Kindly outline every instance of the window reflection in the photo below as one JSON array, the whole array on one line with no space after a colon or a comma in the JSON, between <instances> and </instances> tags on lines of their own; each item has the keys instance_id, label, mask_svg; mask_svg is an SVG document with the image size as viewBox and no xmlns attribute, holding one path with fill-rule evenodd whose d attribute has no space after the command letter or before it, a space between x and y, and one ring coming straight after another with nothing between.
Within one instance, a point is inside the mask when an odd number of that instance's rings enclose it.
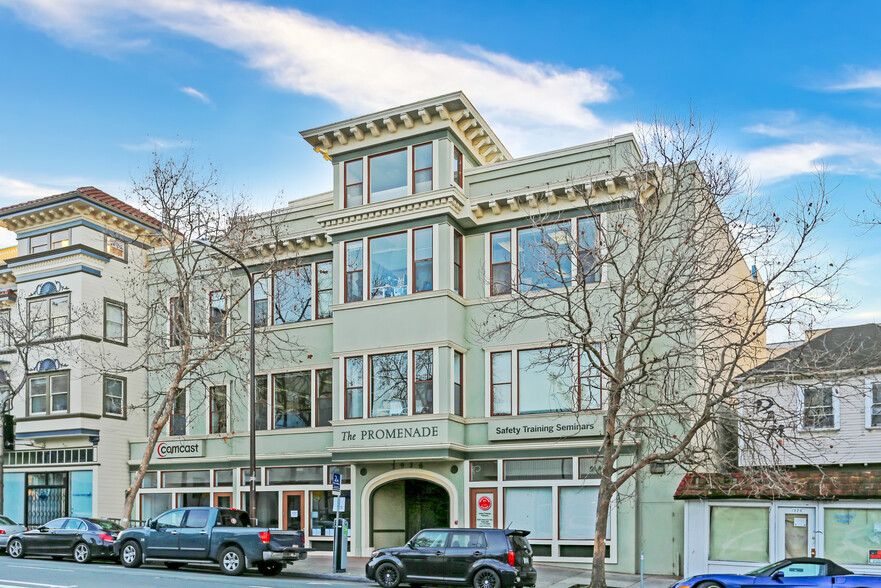
<instances>
[{"instance_id":1,"label":"window reflection","mask_svg":"<svg viewBox=\"0 0 881 588\"><path fill-rule=\"evenodd\" d=\"M274 408L274 424L276 429L309 427L311 423L311 374L307 371L273 375L275 397Z\"/></svg>"},{"instance_id":2,"label":"window reflection","mask_svg":"<svg viewBox=\"0 0 881 588\"><path fill-rule=\"evenodd\" d=\"M370 263L370 298L383 298L407 295L407 233L398 233L379 237L371 238L369 247Z\"/></svg>"},{"instance_id":3,"label":"window reflection","mask_svg":"<svg viewBox=\"0 0 881 588\"><path fill-rule=\"evenodd\" d=\"M571 273L571 263L569 245L571 241L569 222L520 229L518 235L519 288L521 292L559 287L569 280Z\"/></svg>"},{"instance_id":4,"label":"window reflection","mask_svg":"<svg viewBox=\"0 0 881 588\"><path fill-rule=\"evenodd\" d=\"M373 156L369 160L370 202L380 202L407 195L407 150L400 150L394 152Z\"/></svg>"},{"instance_id":5,"label":"window reflection","mask_svg":"<svg viewBox=\"0 0 881 588\"><path fill-rule=\"evenodd\" d=\"M387 416L406 415L408 411L407 401L408 377L407 352L402 352L370 356L371 394L371 407L370 416Z\"/></svg>"},{"instance_id":6,"label":"window reflection","mask_svg":"<svg viewBox=\"0 0 881 588\"><path fill-rule=\"evenodd\" d=\"M294 323L311 320L312 316L312 285L311 266L300 266L276 272L274 281L275 287L274 296L275 320L276 324Z\"/></svg>"}]
</instances>

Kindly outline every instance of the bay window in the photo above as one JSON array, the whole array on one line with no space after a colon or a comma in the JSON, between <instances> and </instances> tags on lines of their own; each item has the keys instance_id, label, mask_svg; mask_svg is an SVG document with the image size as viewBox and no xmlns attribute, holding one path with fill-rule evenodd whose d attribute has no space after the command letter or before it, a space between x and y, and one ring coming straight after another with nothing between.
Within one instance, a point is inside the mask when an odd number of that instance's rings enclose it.
<instances>
[{"instance_id":1,"label":"bay window","mask_svg":"<svg viewBox=\"0 0 881 588\"><path fill-rule=\"evenodd\" d=\"M109 235L105 235L105 251L109 254L121 258L125 258L125 253L126 243L121 238Z\"/></svg>"},{"instance_id":2,"label":"bay window","mask_svg":"<svg viewBox=\"0 0 881 588\"><path fill-rule=\"evenodd\" d=\"M463 156L461 151L457 148L453 146L453 164L452 168L453 176L453 183L460 187L464 187L463 178Z\"/></svg>"},{"instance_id":3,"label":"bay window","mask_svg":"<svg viewBox=\"0 0 881 588\"><path fill-rule=\"evenodd\" d=\"M453 231L453 290L461 296L464 296L463 279L463 236L457 231Z\"/></svg>"},{"instance_id":4,"label":"bay window","mask_svg":"<svg viewBox=\"0 0 881 588\"><path fill-rule=\"evenodd\" d=\"M363 357L350 357L345 359L345 418L361 418L363 415Z\"/></svg>"},{"instance_id":5,"label":"bay window","mask_svg":"<svg viewBox=\"0 0 881 588\"><path fill-rule=\"evenodd\" d=\"M408 375L407 352L374 355L369 357L370 374L370 385L369 416L377 417L382 416L396 416L408 414Z\"/></svg>"},{"instance_id":6,"label":"bay window","mask_svg":"<svg viewBox=\"0 0 881 588\"><path fill-rule=\"evenodd\" d=\"M171 415L169 421L169 431L171 436L182 436L187 434L187 422L186 391L182 390L178 392L173 402Z\"/></svg>"},{"instance_id":7,"label":"bay window","mask_svg":"<svg viewBox=\"0 0 881 588\"><path fill-rule=\"evenodd\" d=\"M28 379L28 403L29 415L60 413L69 412L69 398L70 376L68 371L63 373L32 376Z\"/></svg>"},{"instance_id":8,"label":"bay window","mask_svg":"<svg viewBox=\"0 0 881 588\"><path fill-rule=\"evenodd\" d=\"M353 302L363 300L363 242L359 240L345 243L345 257L346 261L345 272L345 302Z\"/></svg>"},{"instance_id":9,"label":"bay window","mask_svg":"<svg viewBox=\"0 0 881 588\"><path fill-rule=\"evenodd\" d=\"M418 229L413 231L413 288L414 292L432 291L433 287L433 232L431 227Z\"/></svg>"},{"instance_id":10,"label":"bay window","mask_svg":"<svg viewBox=\"0 0 881 588\"><path fill-rule=\"evenodd\" d=\"M491 242L490 247L491 265L490 274L491 287L491 295L497 295L509 293L511 290L511 267L512 263L511 248L511 235L510 231L503 231L501 232L491 233L490 238Z\"/></svg>"},{"instance_id":11,"label":"bay window","mask_svg":"<svg viewBox=\"0 0 881 588\"><path fill-rule=\"evenodd\" d=\"M431 349L414 351L413 355L414 371L414 414L428 414L433 413L433 354Z\"/></svg>"},{"instance_id":12,"label":"bay window","mask_svg":"<svg viewBox=\"0 0 881 588\"><path fill-rule=\"evenodd\" d=\"M412 182L414 194L429 191L433 188L433 153L432 144L431 142L420 145L413 146L413 158L412 165L413 173Z\"/></svg>"},{"instance_id":13,"label":"bay window","mask_svg":"<svg viewBox=\"0 0 881 588\"><path fill-rule=\"evenodd\" d=\"M264 375L256 377L255 385L255 430L268 430L268 377Z\"/></svg>"},{"instance_id":14,"label":"bay window","mask_svg":"<svg viewBox=\"0 0 881 588\"><path fill-rule=\"evenodd\" d=\"M64 230L51 233L51 249L56 249L69 246L70 242L70 229L66 229Z\"/></svg>"},{"instance_id":15,"label":"bay window","mask_svg":"<svg viewBox=\"0 0 881 588\"><path fill-rule=\"evenodd\" d=\"M559 287L569 280L571 273L571 260L568 244L571 240L569 222L518 229L518 286L520 292L524 292Z\"/></svg>"},{"instance_id":16,"label":"bay window","mask_svg":"<svg viewBox=\"0 0 881 588\"><path fill-rule=\"evenodd\" d=\"M406 415L431 414L435 413L434 392L434 351L430 349L413 350L345 358L345 418L361 418L364 414L363 406L367 404L367 417L402 416ZM363 367L365 359L369 368L365 374ZM366 386L366 400L363 392Z\"/></svg>"},{"instance_id":17,"label":"bay window","mask_svg":"<svg viewBox=\"0 0 881 588\"><path fill-rule=\"evenodd\" d=\"M332 295L333 274L332 271L332 261L320 262L316 264L316 318L320 319L324 318L328 318L332 315L331 306L333 302Z\"/></svg>"},{"instance_id":18,"label":"bay window","mask_svg":"<svg viewBox=\"0 0 881 588\"><path fill-rule=\"evenodd\" d=\"M311 427L312 404L311 383L311 373L306 371L273 375L274 407L274 429Z\"/></svg>"},{"instance_id":19,"label":"bay window","mask_svg":"<svg viewBox=\"0 0 881 588\"><path fill-rule=\"evenodd\" d=\"M307 321L312 319L312 265L304 265L283 270L279 270L274 273L274 287L273 294L274 316L274 324L286 324Z\"/></svg>"},{"instance_id":20,"label":"bay window","mask_svg":"<svg viewBox=\"0 0 881 588\"><path fill-rule=\"evenodd\" d=\"M45 234L32 237L29 240L29 252L32 254L43 252L49 250L49 245L50 239L49 234Z\"/></svg>"},{"instance_id":21,"label":"bay window","mask_svg":"<svg viewBox=\"0 0 881 588\"><path fill-rule=\"evenodd\" d=\"M332 370L330 369L316 370L316 426L329 426L332 419L333 399Z\"/></svg>"},{"instance_id":22,"label":"bay window","mask_svg":"<svg viewBox=\"0 0 881 588\"><path fill-rule=\"evenodd\" d=\"M463 407L463 367L464 355L455 350L453 360L453 414L460 416L464 416Z\"/></svg>"},{"instance_id":23,"label":"bay window","mask_svg":"<svg viewBox=\"0 0 881 588\"><path fill-rule=\"evenodd\" d=\"M584 282L592 282L599 281L599 274L597 264L597 239L599 216L578 219L577 223L578 275L578 279Z\"/></svg>"},{"instance_id":24,"label":"bay window","mask_svg":"<svg viewBox=\"0 0 881 588\"><path fill-rule=\"evenodd\" d=\"M255 327L266 327L269 323L269 294L271 287L270 283L271 278L264 274L254 282L254 323Z\"/></svg>"},{"instance_id":25,"label":"bay window","mask_svg":"<svg viewBox=\"0 0 881 588\"><path fill-rule=\"evenodd\" d=\"M179 297L171 297L169 305L169 343L172 347L184 345L185 341L185 330L186 326L185 317L185 306L183 298Z\"/></svg>"},{"instance_id":26,"label":"bay window","mask_svg":"<svg viewBox=\"0 0 881 588\"><path fill-rule=\"evenodd\" d=\"M407 267L407 233L398 233L369 239L369 264L370 272L369 295L371 299L406 295L408 274Z\"/></svg>"},{"instance_id":27,"label":"bay window","mask_svg":"<svg viewBox=\"0 0 881 588\"><path fill-rule=\"evenodd\" d=\"M582 350L579 354L578 368L579 378L578 386L579 404L579 410L583 411L600 409L602 405L602 380L601 375L597 369L593 366L586 351Z\"/></svg>"},{"instance_id":28,"label":"bay window","mask_svg":"<svg viewBox=\"0 0 881 588\"><path fill-rule=\"evenodd\" d=\"M512 414L512 352L498 352L491 354L490 359L491 366L490 370L491 378L491 414L495 416Z\"/></svg>"},{"instance_id":29,"label":"bay window","mask_svg":"<svg viewBox=\"0 0 881 588\"><path fill-rule=\"evenodd\" d=\"M344 171L344 207L351 207L363 205L363 163L361 159L345 162Z\"/></svg>"},{"instance_id":30,"label":"bay window","mask_svg":"<svg viewBox=\"0 0 881 588\"><path fill-rule=\"evenodd\" d=\"M369 202L381 202L407 195L408 191L407 163L407 149L400 150L368 157Z\"/></svg>"}]
</instances>

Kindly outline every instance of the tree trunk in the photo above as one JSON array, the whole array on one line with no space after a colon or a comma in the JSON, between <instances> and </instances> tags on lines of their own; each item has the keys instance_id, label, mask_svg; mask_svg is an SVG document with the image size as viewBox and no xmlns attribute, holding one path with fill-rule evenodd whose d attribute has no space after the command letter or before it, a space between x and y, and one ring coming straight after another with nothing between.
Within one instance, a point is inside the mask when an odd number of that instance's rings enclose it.
<instances>
[{"instance_id":1,"label":"tree trunk","mask_svg":"<svg viewBox=\"0 0 881 588\"><path fill-rule=\"evenodd\" d=\"M595 538L592 562L590 588L606 588L605 571L606 533L612 494L612 480L604 477L600 483L597 501L596 515Z\"/></svg>"},{"instance_id":2,"label":"tree trunk","mask_svg":"<svg viewBox=\"0 0 881 588\"><path fill-rule=\"evenodd\" d=\"M164 405L154 416L144 453L137 471L131 485L126 489L124 507L120 523L123 528L129 528L134 503L142 484L143 479L150 464L153 452L163 429L169 418L173 403L178 393L183 393L174 386L164 400Z\"/></svg>"}]
</instances>

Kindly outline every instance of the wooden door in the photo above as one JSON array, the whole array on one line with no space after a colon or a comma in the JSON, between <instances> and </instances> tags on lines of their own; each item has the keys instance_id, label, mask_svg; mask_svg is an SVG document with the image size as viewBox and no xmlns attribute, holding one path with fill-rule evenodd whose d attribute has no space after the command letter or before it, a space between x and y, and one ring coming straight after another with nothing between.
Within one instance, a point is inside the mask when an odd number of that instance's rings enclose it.
<instances>
[{"instance_id":1,"label":"wooden door","mask_svg":"<svg viewBox=\"0 0 881 588\"><path fill-rule=\"evenodd\" d=\"M470 518L471 528L498 528L498 515L497 488L472 488L470 491Z\"/></svg>"},{"instance_id":2,"label":"wooden door","mask_svg":"<svg viewBox=\"0 0 881 588\"><path fill-rule=\"evenodd\" d=\"M305 530L306 510L307 506L305 502L305 492L298 491L283 492L283 515L282 519L283 523L283 529L288 530Z\"/></svg>"},{"instance_id":3,"label":"wooden door","mask_svg":"<svg viewBox=\"0 0 881 588\"><path fill-rule=\"evenodd\" d=\"M214 493L214 506L218 508L232 508L232 496L233 496L231 492L221 493L223 492Z\"/></svg>"}]
</instances>

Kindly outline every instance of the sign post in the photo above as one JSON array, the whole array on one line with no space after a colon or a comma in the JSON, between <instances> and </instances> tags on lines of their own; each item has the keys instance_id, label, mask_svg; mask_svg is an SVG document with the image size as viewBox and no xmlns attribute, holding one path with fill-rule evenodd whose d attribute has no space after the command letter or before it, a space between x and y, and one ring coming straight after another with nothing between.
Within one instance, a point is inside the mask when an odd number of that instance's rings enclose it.
<instances>
[{"instance_id":1,"label":"sign post","mask_svg":"<svg viewBox=\"0 0 881 588\"><path fill-rule=\"evenodd\" d=\"M346 573L347 561L348 531L348 522L340 517L340 512L345 509L344 504L345 498L341 497L341 473L332 473L332 493L334 497L333 501L336 514L334 521L333 559L334 567L334 573Z\"/></svg>"}]
</instances>

